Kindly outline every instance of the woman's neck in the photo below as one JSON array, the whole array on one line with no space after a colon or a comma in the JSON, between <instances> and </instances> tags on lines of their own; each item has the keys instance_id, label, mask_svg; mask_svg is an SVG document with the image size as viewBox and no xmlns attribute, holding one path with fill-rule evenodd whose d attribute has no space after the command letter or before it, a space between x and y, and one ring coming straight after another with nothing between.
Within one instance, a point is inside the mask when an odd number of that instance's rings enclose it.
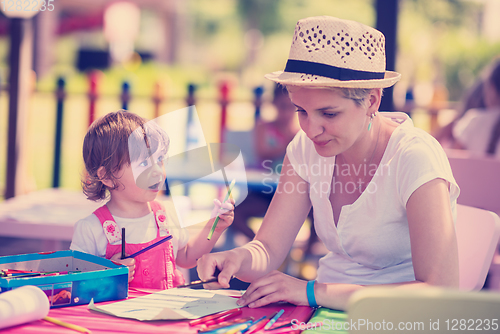
<instances>
[{"instance_id":1,"label":"woman's neck","mask_svg":"<svg viewBox=\"0 0 500 334\"><path fill-rule=\"evenodd\" d=\"M384 141L386 129L385 123L380 115L373 120L371 130L364 132L366 133L347 150L337 155L343 163L358 166L364 164L368 165L376 161L380 151L381 145Z\"/></svg>"}]
</instances>

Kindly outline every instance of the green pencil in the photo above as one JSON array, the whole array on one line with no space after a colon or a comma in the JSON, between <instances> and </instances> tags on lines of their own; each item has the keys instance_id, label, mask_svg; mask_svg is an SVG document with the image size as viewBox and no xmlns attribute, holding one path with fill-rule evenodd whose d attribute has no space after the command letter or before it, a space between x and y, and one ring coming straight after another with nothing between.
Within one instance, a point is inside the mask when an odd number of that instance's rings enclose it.
<instances>
[{"instance_id":1,"label":"green pencil","mask_svg":"<svg viewBox=\"0 0 500 334\"><path fill-rule=\"evenodd\" d=\"M216 227L219 220L219 216L217 216L215 220L207 238L209 241L212 237ZM233 179L230 184L228 190L228 191L222 204L226 202L228 199L235 184L235 179Z\"/></svg>"}]
</instances>

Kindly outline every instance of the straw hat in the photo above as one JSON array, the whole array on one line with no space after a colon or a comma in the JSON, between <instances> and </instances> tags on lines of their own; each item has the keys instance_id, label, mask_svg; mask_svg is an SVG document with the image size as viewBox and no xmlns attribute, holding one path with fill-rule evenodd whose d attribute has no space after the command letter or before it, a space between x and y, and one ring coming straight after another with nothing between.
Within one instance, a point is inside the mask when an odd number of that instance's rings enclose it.
<instances>
[{"instance_id":1,"label":"straw hat","mask_svg":"<svg viewBox=\"0 0 500 334\"><path fill-rule=\"evenodd\" d=\"M299 20L296 25L288 60L284 71L273 72L265 75L266 78L284 85L328 87L362 88L383 88L392 86L402 77L398 72L385 71L385 38L383 34L375 29L357 22L326 16L319 16Z\"/></svg>"}]
</instances>

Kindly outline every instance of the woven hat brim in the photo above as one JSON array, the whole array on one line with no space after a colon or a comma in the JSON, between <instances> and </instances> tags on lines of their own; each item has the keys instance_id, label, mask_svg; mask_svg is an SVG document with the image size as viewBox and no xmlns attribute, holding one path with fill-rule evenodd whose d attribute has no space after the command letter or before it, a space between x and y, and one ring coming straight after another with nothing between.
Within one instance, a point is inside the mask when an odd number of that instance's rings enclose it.
<instances>
[{"instance_id":1,"label":"woven hat brim","mask_svg":"<svg viewBox=\"0 0 500 334\"><path fill-rule=\"evenodd\" d=\"M315 75L291 72L277 71L265 75L266 78L280 84L285 85L319 87L359 88L386 88L392 86L400 80L402 74L392 71L386 71L383 79L357 80L351 80L345 81L333 79L326 77Z\"/></svg>"}]
</instances>

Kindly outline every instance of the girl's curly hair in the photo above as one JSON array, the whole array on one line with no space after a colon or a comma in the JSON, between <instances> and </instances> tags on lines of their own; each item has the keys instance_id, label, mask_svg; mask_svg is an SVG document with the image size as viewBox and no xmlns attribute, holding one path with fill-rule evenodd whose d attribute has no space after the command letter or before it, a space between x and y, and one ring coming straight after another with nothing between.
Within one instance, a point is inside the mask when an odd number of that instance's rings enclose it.
<instances>
[{"instance_id":1,"label":"girl's curly hair","mask_svg":"<svg viewBox=\"0 0 500 334\"><path fill-rule=\"evenodd\" d=\"M122 110L108 114L94 121L85 135L83 146L83 157L87 174L83 177L82 184L83 191L89 200L97 201L105 199L109 196L108 191L118 188L119 182L116 173L123 167L138 159L147 157L161 147L168 149L169 143L168 135L156 123L147 120L135 114ZM112 181L113 187L109 188L101 181L108 179ZM100 167L104 167L104 174L99 176L98 171ZM145 150L148 145L149 149Z\"/></svg>"}]
</instances>

